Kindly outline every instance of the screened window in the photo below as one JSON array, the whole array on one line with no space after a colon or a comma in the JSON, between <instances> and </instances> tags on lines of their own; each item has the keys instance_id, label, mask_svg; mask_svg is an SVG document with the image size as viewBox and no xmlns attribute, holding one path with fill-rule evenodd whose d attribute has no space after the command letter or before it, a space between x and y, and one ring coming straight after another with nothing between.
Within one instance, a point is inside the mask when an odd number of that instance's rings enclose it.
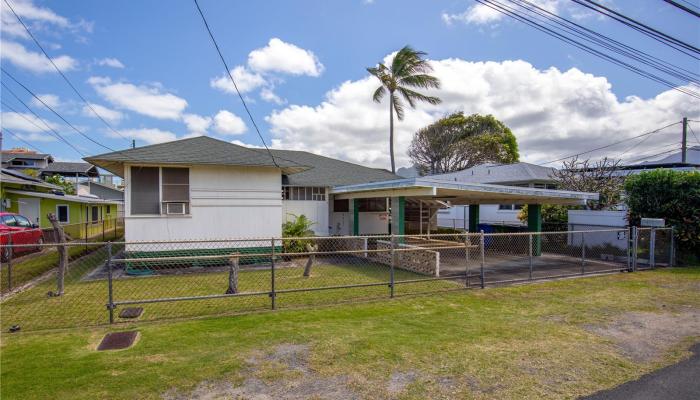
<instances>
[{"instance_id":1,"label":"screened window","mask_svg":"<svg viewBox=\"0 0 700 400\"><path fill-rule=\"evenodd\" d=\"M499 210L520 210L524 207L523 206L522 204L502 204L500 205L499 206Z\"/></svg>"},{"instance_id":2,"label":"screened window","mask_svg":"<svg viewBox=\"0 0 700 400\"><path fill-rule=\"evenodd\" d=\"M189 168L175 168L165 167L161 169L163 212L169 215L180 215L189 214L189 203L190 199L189 180Z\"/></svg>"},{"instance_id":3,"label":"screened window","mask_svg":"<svg viewBox=\"0 0 700 400\"><path fill-rule=\"evenodd\" d=\"M99 207L97 206L92 206L91 209L91 222L93 223L97 223L99 220Z\"/></svg>"},{"instance_id":4,"label":"screened window","mask_svg":"<svg viewBox=\"0 0 700 400\"><path fill-rule=\"evenodd\" d=\"M106 205L106 209L105 213L108 214L112 213L111 212L111 205Z\"/></svg>"},{"instance_id":5,"label":"screened window","mask_svg":"<svg viewBox=\"0 0 700 400\"><path fill-rule=\"evenodd\" d=\"M284 186L283 189L283 200L295 200L318 201L326 201L326 187L306 187Z\"/></svg>"},{"instance_id":6,"label":"screened window","mask_svg":"<svg viewBox=\"0 0 700 400\"><path fill-rule=\"evenodd\" d=\"M387 211L387 202L385 198L370 198L368 199L359 199L358 204L358 210L361 212L382 212Z\"/></svg>"},{"instance_id":7,"label":"screened window","mask_svg":"<svg viewBox=\"0 0 700 400\"><path fill-rule=\"evenodd\" d=\"M345 200L339 199L333 201L333 211L336 212L349 212L349 200Z\"/></svg>"},{"instance_id":8,"label":"screened window","mask_svg":"<svg viewBox=\"0 0 700 400\"><path fill-rule=\"evenodd\" d=\"M68 205L57 205L56 208L56 212L57 218L59 223L68 223L69 221L69 209Z\"/></svg>"},{"instance_id":9,"label":"screened window","mask_svg":"<svg viewBox=\"0 0 700 400\"><path fill-rule=\"evenodd\" d=\"M159 167L131 167L131 183L130 187L131 195L131 215L151 215L160 213L159 198Z\"/></svg>"}]
</instances>

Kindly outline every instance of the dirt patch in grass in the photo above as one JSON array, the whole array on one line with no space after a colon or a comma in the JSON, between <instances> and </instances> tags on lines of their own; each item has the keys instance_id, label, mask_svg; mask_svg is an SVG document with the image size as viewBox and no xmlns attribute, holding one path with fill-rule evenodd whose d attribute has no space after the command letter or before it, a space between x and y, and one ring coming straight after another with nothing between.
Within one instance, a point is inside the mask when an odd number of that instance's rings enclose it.
<instances>
[{"instance_id":1,"label":"dirt patch in grass","mask_svg":"<svg viewBox=\"0 0 700 400\"><path fill-rule=\"evenodd\" d=\"M632 312L623 314L612 322L604 326L586 326L589 331L612 340L624 355L636 362L645 362L657 359L674 346L678 344L687 337L700 336L700 309L693 308L674 313L670 312L657 313L649 312Z\"/></svg>"},{"instance_id":2,"label":"dirt patch in grass","mask_svg":"<svg viewBox=\"0 0 700 400\"><path fill-rule=\"evenodd\" d=\"M247 367L242 374L245 378L237 385L230 381L212 382L201 382L192 392L185 394L171 392L164 394L163 399L174 400L185 399L204 400L225 398L265 400L272 399L297 400L306 399L359 399L360 395L353 391L350 387L350 379L345 376L323 376L311 370L308 365L309 349L307 345L289 344L280 344L267 354L256 352L246 360Z\"/></svg>"}]
</instances>

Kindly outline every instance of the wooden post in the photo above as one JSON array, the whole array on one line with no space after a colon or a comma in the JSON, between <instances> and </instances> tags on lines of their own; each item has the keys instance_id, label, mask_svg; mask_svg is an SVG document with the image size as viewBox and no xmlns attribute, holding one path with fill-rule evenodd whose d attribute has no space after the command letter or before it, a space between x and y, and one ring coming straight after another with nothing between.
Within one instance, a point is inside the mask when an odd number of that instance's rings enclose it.
<instances>
[{"instance_id":1,"label":"wooden post","mask_svg":"<svg viewBox=\"0 0 700 400\"><path fill-rule=\"evenodd\" d=\"M239 261L239 253L233 253L229 259L229 278L228 289L226 290L226 294L234 294L238 293L238 283Z\"/></svg>"},{"instance_id":2,"label":"wooden post","mask_svg":"<svg viewBox=\"0 0 700 400\"><path fill-rule=\"evenodd\" d=\"M66 240L64 231L57 219L55 214L51 213L48 213L47 217L53 228L55 237L57 242L57 248L59 256L59 262L57 274L57 292L50 292L54 296L61 296L64 292L64 284L65 274L68 264L68 252L65 244Z\"/></svg>"},{"instance_id":3,"label":"wooden post","mask_svg":"<svg viewBox=\"0 0 700 400\"><path fill-rule=\"evenodd\" d=\"M318 251L318 245L306 244L306 247L307 251L311 253L306 263L303 275L305 277L309 277L311 272L311 268L315 260L316 255L312 253L314 253Z\"/></svg>"}]
</instances>

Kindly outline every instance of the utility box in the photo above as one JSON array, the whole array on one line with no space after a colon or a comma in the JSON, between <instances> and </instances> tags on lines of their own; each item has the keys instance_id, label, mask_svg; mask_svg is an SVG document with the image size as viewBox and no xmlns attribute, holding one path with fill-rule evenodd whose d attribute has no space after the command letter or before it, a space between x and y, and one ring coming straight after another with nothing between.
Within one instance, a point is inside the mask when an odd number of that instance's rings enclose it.
<instances>
[{"instance_id":1,"label":"utility box","mask_svg":"<svg viewBox=\"0 0 700 400\"><path fill-rule=\"evenodd\" d=\"M665 220L661 218L642 218L641 221L641 226L646 227L664 227L665 225Z\"/></svg>"}]
</instances>

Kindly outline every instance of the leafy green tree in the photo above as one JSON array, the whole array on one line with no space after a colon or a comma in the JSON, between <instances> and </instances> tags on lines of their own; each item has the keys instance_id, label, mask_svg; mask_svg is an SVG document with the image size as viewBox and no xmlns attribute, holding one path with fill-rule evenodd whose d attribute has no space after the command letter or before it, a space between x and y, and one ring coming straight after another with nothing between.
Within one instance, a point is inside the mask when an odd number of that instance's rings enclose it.
<instances>
[{"instance_id":1,"label":"leafy green tree","mask_svg":"<svg viewBox=\"0 0 700 400\"><path fill-rule=\"evenodd\" d=\"M667 225L674 226L680 257L692 262L692 257L697 262L700 257L700 172L696 171L688 172L659 169L630 176L625 181L626 202L629 209L629 222L634 225L639 225L641 217L654 218L664 218Z\"/></svg>"},{"instance_id":2,"label":"leafy green tree","mask_svg":"<svg viewBox=\"0 0 700 400\"><path fill-rule=\"evenodd\" d=\"M392 173L395 173L394 145L394 112L399 120L404 120L404 106L401 99L408 103L411 108L415 108L416 102L421 101L436 105L442 101L437 97L424 95L412 89L415 88L427 89L440 87L439 79L428 74L433 69L423 57L427 54L413 49L409 46L406 46L399 50L388 67L382 63L366 69L370 74L378 78L381 84L374 92L373 99L378 104L388 92L389 96L390 130L389 135L389 144Z\"/></svg>"},{"instance_id":3,"label":"leafy green tree","mask_svg":"<svg viewBox=\"0 0 700 400\"><path fill-rule=\"evenodd\" d=\"M64 193L72 195L76 194L75 186L71 183L65 180L65 178L59 175L53 175L44 179L48 183L56 185L61 187Z\"/></svg>"},{"instance_id":4,"label":"leafy green tree","mask_svg":"<svg viewBox=\"0 0 700 400\"><path fill-rule=\"evenodd\" d=\"M463 112L457 112L444 117L416 132L409 148L408 154L420 175L445 173L457 171L487 162L505 164L517 162L519 158L518 147L516 137L506 125L491 115L482 115L476 114L465 116Z\"/></svg>"}]
</instances>

